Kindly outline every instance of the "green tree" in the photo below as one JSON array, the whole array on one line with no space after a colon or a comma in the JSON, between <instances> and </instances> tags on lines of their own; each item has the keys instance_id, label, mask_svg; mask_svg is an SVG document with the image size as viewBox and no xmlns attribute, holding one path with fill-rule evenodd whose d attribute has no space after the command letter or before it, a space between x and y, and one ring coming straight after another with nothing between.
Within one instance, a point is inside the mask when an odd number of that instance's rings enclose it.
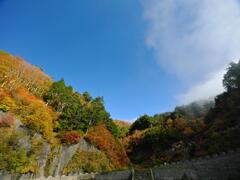
<instances>
[{"instance_id":1,"label":"green tree","mask_svg":"<svg viewBox=\"0 0 240 180\"><path fill-rule=\"evenodd\" d=\"M145 115L142 116L137 119L131 126L129 130L130 133L132 133L136 130L143 130L149 128L153 125L153 118L145 114Z\"/></svg>"},{"instance_id":2,"label":"green tree","mask_svg":"<svg viewBox=\"0 0 240 180\"><path fill-rule=\"evenodd\" d=\"M181 139L181 135L179 131L176 129L172 128L154 127L155 128L151 128L146 131L140 143L148 145L151 145L153 148L154 146L159 149L158 150L162 151L167 149L170 148L173 143L178 141Z\"/></svg>"},{"instance_id":3,"label":"green tree","mask_svg":"<svg viewBox=\"0 0 240 180\"><path fill-rule=\"evenodd\" d=\"M84 105L81 104L79 98L76 96L72 96L72 97L69 102L69 103L63 110L60 116L60 129L65 130L80 130L85 132L89 123L90 120L87 109Z\"/></svg>"},{"instance_id":4,"label":"green tree","mask_svg":"<svg viewBox=\"0 0 240 180\"><path fill-rule=\"evenodd\" d=\"M119 138L121 134L120 130L113 121L112 119L107 119L109 120L105 120L105 124L107 128L112 134L115 138Z\"/></svg>"},{"instance_id":5,"label":"green tree","mask_svg":"<svg viewBox=\"0 0 240 180\"><path fill-rule=\"evenodd\" d=\"M93 99L90 106L90 121L89 128L92 125L96 125L100 122L104 122L108 130L112 133L115 138L119 137L120 132L119 131L118 127L114 124L113 120L110 118L110 114L106 111L104 104L103 98L102 97L98 97L94 99Z\"/></svg>"},{"instance_id":6,"label":"green tree","mask_svg":"<svg viewBox=\"0 0 240 180\"><path fill-rule=\"evenodd\" d=\"M110 115L106 110L104 106L104 102L102 97L98 97L94 99L91 103L91 119L95 120L94 121L93 123L95 124L101 121L105 121L109 119L110 117Z\"/></svg>"},{"instance_id":7,"label":"green tree","mask_svg":"<svg viewBox=\"0 0 240 180\"><path fill-rule=\"evenodd\" d=\"M85 101L87 102L91 102L92 100L92 98L90 94L86 91L86 93L85 91L82 95Z\"/></svg>"},{"instance_id":8,"label":"green tree","mask_svg":"<svg viewBox=\"0 0 240 180\"><path fill-rule=\"evenodd\" d=\"M86 106L84 105L87 103L83 103L81 102L85 100L84 99L79 93L73 91L73 88L70 86L66 86L66 85L63 79L60 79L62 80L53 83L52 86L49 91L45 94L44 99L47 103L53 107L56 111L60 112L59 127L60 130L75 130L86 131L88 125L90 120L89 113Z\"/></svg>"},{"instance_id":9,"label":"green tree","mask_svg":"<svg viewBox=\"0 0 240 180\"><path fill-rule=\"evenodd\" d=\"M229 91L235 89L239 89L240 87L240 61L237 63L231 63L228 68L227 70L228 70L226 74L224 76L223 84L225 88Z\"/></svg>"},{"instance_id":10,"label":"green tree","mask_svg":"<svg viewBox=\"0 0 240 180\"><path fill-rule=\"evenodd\" d=\"M73 130L87 132L90 127L96 125L100 122L105 122L106 126L113 134L116 138L119 134L118 129L115 125L110 118L110 114L106 110L104 104L103 97L98 97L93 100L91 96L88 92L84 92L82 95L78 92L74 92L72 87L66 85L63 79L53 83L49 91L45 94L44 99L47 103L53 107L56 111L60 112L59 126L58 129L61 130L66 130L70 131Z\"/></svg>"},{"instance_id":11,"label":"green tree","mask_svg":"<svg viewBox=\"0 0 240 180\"><path fill-rule=\"evenodd\" d=\"M211 109L205 118L205 123L206 123L213 126L220 126L216 124L221 124L221 126L225 127L233 126L240 123L239 119L240 115L240 61L237 63L232 63L229 65L227 73L224 76L223 84L225 88L227 91L219 95L215 98L215 107ZM217 128L219 127L214 127Z\"/></svg>"},{"instance_id":12,"label":"green tree","mask_svg":"<svg viewBox=\"0 0 240 180\"><path fill-rule=\"evenodd\" d=\"M59 80L61 81L57 81L53 83L49 91L44 95L43 99L50 105L58 112L62 112L65 107L70 104L72 100L73 88L70 86L66 86L64 80L64 79Z\"/></svg>"}]
</instances>

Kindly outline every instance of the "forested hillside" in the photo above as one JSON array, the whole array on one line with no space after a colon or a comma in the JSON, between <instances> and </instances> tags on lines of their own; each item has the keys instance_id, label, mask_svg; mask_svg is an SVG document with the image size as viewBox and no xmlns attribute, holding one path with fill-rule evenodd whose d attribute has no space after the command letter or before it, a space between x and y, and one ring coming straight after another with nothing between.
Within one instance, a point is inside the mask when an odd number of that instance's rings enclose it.
<instances>
[{"instance_id":1,"label":"forested hillside","mask_svg":"<svg viewBox=\"0 0 240 180\"><path fill-rule=\"evenodd\" d=\"M28 63L21 58L13 56L3 51L0 51L0 134L1 138L0 143L0 170L6 170L11 172L28 173L30 172L35 173L39 172L40 166L37 162L40 158L41 150L46 145L50 147L45 164L45 173L46 175L55 157L57 152L64 148L70 148L84 140L85 141L100 151L79 151L67 165L64 171L67 173L78 170L83 172L106 171L125 168L129 166L129 161L124 149L119 140L120 131L111 118L109 113L106 111L102 97L92 98L88 92L79 93L70 86L66 86L64 80L54 81L39 68ZM84 165L77 166L75 162L84 161L84 157L86 162Z\"/></svg>"},{"instance_id":2,"label":"forested hillside","mask_svg":"<svg viewBox=\"0 0 240 180\"><path fill-rule=\"evenodd\" d=\"M168 162L190 159L216 153L224 152L235 149L240 148L240 66L240 62L236 63L232 63L229 65L228 70L223 79L223 84L225 88L225 92L217 96L213 102L213 100L209 100L194 102L188 105L176 107L174 112L169 112L152 116L144 115L138 118L131 126L127 135L123 139L126 150L132 162L139 166L151 166Z\"/></svg>"},{"instance_id":3,"label":"forested hillside","mask_svg":"<svg viewBox=\"0 0 240 180\"><path fill-rule=\"evenodd\" d=\"M178 107L172 112L157 114L153 116L145 115L141 116L132 124L117 120L113 121L105 108L103 98L99 97L94 98L87 92L76 92L73 87L66 85L64 79L55 81L47 75L39 68L28 63L21 58L13 56L3 51L0 52L0 169L14 173L30 173L48 176L76 172L102 172L128 168L132 166L147 167L174 161L193 158L235 149L240 147L240 62L230 64L223 80L225 91L213 100L205 100Z\"/></svg>"}]
</instances>

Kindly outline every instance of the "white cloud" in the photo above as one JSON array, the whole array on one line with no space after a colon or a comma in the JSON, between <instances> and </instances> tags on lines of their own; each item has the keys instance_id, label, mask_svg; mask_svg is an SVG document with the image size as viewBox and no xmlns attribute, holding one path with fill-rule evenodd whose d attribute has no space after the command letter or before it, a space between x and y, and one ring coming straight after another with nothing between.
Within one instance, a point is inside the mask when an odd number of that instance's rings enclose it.
<instances>
[{"instance_id":1,"label":"white cloud","mask_svg":"<svg viewBox=\"0 0 240 180\"><path fill-rule=\"evenodd\" d=\"M192 102L194 101L198 101L213 97L217 94L220 94L224 89L222 85L222 78L225 72L225 70L222 70L218 72L211 75L208 80L201 82L191 87L188 91L183 94L181 94L176 97L180 104L187 104Z\"/></svg>"},{"instance_id":2,"label":"white cloud","mask_svg":"<svg viewBox=\"0 0 240 180\"><path fill-rule=\"evenodd\" d=\"M186 93L178 96L179 101L183 103L188 102L197 98L203 98L215 95L223 90L222 85L222 77L224 73L223 68L224 70L229 62L240 59L240 11L239 0L153 0L142 0L144 11L144 15L149 27L146 41L147 45L155 51L158 61L162 68L178 77L183 82L188 83L189 89Z\"/></svg>"}]
</instances>

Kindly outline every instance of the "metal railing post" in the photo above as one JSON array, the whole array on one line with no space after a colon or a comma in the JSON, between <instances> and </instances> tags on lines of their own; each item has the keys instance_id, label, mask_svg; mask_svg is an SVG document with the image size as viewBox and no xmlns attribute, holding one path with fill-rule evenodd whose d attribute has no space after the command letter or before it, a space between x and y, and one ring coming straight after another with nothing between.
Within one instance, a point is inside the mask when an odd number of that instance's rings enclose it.
<instances>
[{"instance_id":1,"label":"metal railing post","mask_svg":"<svg viewBox=\"0 0 240 180\"><path fill-rule=\"evenodd\" d=\"M154 180L154 175L151 167L150 169L152 180Z\"/></svg>"},{"instance_id":2,"label":"metal railing post","mask_svg":"<svg viewBox=\"0 0 240 180\"><path fill-rule=\"evenodd\" d=\"M136 179L134 178L135 176L135 171L133 167L132 170L132 180Z\"/></svg>"}]
</instances>

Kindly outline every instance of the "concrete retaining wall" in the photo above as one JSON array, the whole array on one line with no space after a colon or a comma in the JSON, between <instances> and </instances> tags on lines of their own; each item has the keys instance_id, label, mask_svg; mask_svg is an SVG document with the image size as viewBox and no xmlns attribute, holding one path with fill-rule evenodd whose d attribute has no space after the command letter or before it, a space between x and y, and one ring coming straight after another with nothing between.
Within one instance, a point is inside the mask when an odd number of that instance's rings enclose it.
<instances>
[{"instance_id":1,"label":"concrete retaining wall","mask_svg":"<svg viewBox=\"0 0 240 180\"><path fill-rule=\"evenodd\" d=\"M28 174L24 175L20 175L4 173L0 173L0 180L131 180L132 178L132 174L131 170L127 170L125 171L120 171L108 173L94 174L95 173L87 174L78 174L66 176L59 176L51 177L53 176L45 177L38 177Z\"/></svg>"},{"instance_id":2,"label":"concrete retaining wall","mask_svg":"<svg viewBox=\"0 0 240 180\"><path fill-rule=\"evenodd\" d=\"M221 153L221 155L214 155L210 157L208 156L204 158L194 159L190 161L182 161L164 165L159 167L152 168L153 175L155 180L180 180L184 179L199 180L240 180L240 151L225 153ZM38 178L34 176L29 174L25 175L13 175L1 172L0 173L0 180L77 180L86 179L91 180L89 179L96 180L132 180L132 170L127 170L125 171L121 171L102 174L78 174L66 176L62 176L50 177L47 178L43 177Z\"/></svg>"},{"instance_id":3,"label":"concrete retaining wall","mask_svg":"<svg viewBox=\"0 0 240 180\"><path fill-rule=\"evenodd\" d=\"M222 155L218 156L219 155L214 155L211 157L208 156L204 158L202 158L195 160L179 162L168 165L163 166L156 168L153 169L155 179L158 180L169 180L174 179L172 180L182 179L186 178L196 180L194 179L207 180L240 180L240 153L239 151L237 152L231 152L226 155L223 153Z\"/></svg>"}]
</instances>

